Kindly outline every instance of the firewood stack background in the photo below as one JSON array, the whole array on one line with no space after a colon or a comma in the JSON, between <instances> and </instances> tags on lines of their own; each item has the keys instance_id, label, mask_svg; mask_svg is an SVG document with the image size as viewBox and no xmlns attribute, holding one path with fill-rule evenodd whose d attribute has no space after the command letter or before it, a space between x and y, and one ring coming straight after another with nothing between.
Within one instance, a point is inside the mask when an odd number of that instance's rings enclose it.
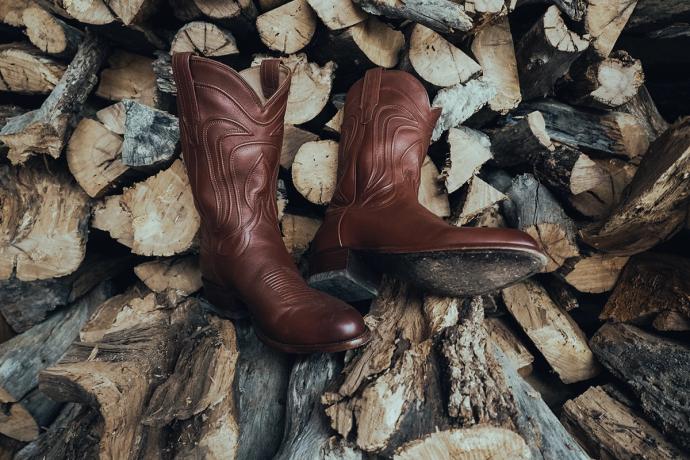
<instances>
[{"instance_id":1,"label":"firewood stack background","mask_svg":"<svg viewBox=\"0 0 690 460\"><path fill-rule=\"evenodd\" d=\"M228 459L476 459L685 458L690 448L690 261L688 222L690 159L690 102L690 3L679 0L404 0L256 0L0 0L0 409L0 459L126 459L183 458ZM343 94L370 67L408 70L426 84L433 105L444 108L424 167L420 201L455 225L517 227L533 235L550 257L545 273L492 295L469 299L435 298L392 279L384 279L377 299L361 305L375 338L356 353L287 357L259 343L248 322L220 321L203 298L196 256L198 221L180 152L170 52L192 51L240 69L278 55L294 72L287 113L278 200L285 243L302 268L306 268L309 245L333 191Z\"/></svg>"}]
</instances>

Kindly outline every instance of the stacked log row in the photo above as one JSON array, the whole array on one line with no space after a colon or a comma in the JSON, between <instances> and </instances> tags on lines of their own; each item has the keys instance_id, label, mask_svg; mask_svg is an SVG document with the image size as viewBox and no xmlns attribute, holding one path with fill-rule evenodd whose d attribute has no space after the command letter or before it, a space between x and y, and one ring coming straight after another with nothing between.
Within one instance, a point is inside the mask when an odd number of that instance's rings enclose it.
<instances>
[{"instance_id":1,"label":"stacked log row","mask_svg":"<svg viewBox=\"0 0 690 460\"><path fill-rule=\"evenodd\" d=\"M685 2L569 0L467 1L285 0L0 0L0 433L0 458L279 458L514 459L681 458L690 445L687 373L690 360L690 260L680 248L690 229L690 118L664 119L671 98L653 80L660 72L624 45L674 40L687 45L689 10ZM204 298L197 254L199 223L180 149L171 54L189 52L219 60L239 70L277 56L292 70L277 195L282 240L302 270L307 267L310 245L335 190L344 96L350 85L375 66L409 72L421 81L440 114L421 173L419 202L453 226L514 227L531 234L549 258L543 274L490 295L465 299L436 297L386 276L364 315L374 339L348 355L289 357L271 350L257 339L249 322L221 320Z\"/></svg>"}]
</instances>

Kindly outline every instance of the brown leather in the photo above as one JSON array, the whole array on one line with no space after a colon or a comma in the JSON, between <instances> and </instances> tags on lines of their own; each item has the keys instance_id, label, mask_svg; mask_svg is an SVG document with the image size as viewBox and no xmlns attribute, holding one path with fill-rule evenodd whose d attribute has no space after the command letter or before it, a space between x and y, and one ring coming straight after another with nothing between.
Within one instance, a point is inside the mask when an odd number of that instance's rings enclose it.
<instances>
[{"instance_id":1,"label":"brown leather","mask_svg":"<svg viewBox=\"0 0 690 460\"><path fill-rule=\"evenodd\" d=\"M259 71L265 102L239 73L220 63L186 53L173 54L173 73L177 87L183 154L197 208L201 217L200 263L206 290L218 306L236 314L238 306L231 303L238 297L249 311L258 335L274 347L290 352L333 351L355 347L366 342L368 331L359 312L341 301L308 287L300 275L282 240L277 216L276 187L285 113L290 82L290 70L275 60L264 60Z\"/></svg>"},{"instance_id":2,"label":"brown leather","mask_svg":"<svg viewBox=\"0 0 690 460\"><path fill-rule=\"evenodd\" d=\"M339 149L338 183L324 221L314 240L315 257L344 248L377 253L397 254L442 251L454 251L501 248L541 252L537 244L527 233L512 229L457 227L451 226L418 203L421 166L426 154L433 128L440 114L440 109L430 107L427 91L413 76L405 72L376 68L368 71L364 77L352 86L346 97Z\"/></svg>"}]
</instances>

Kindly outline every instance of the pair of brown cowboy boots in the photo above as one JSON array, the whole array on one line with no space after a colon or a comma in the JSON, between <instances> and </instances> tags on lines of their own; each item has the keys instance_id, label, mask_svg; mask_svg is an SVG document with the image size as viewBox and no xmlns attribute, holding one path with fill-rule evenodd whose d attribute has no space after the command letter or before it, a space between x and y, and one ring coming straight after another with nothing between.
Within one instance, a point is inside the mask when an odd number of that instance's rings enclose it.
<instances>
[{"instance_id":1,"label":"pair of brown cowboy boots","mask_svg":"<svg viewBox=\"0 0 690 460\"><path fill-rule=\"evenodd\" d=\"M238 72L220 63L186 53L173 55L173 73L177 87L183 154L201 222L200 261L206 298L231 319L250 315L258 336L272 347L287 352L335 352L362 346L371 336L359 312L341 300L307 286L282 242L277 216L276 188L284 120L291 75L289 69L276 60L264 60L261 65ZM311 279L318 285L331 273L344 272L361 255L381 270L411 281L429 292L449 296L476 295L514 283L542 269L546 259L532 238L514 229L460 228L449 225L417 203L421 167L439 111L431 108L425 88L413 77L405 72L374 69L349 89L341 133L337 189L312 246Z\"/></svg>"}]
</instances>

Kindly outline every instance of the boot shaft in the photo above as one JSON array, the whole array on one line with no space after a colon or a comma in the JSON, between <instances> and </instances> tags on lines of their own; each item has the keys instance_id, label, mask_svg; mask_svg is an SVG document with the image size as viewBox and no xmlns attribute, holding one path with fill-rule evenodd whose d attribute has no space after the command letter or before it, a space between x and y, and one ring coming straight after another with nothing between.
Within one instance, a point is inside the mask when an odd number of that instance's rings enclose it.
<instances>
[{"instance_id":1,"label":"boot shaft","mask_svg":"<svg viewBox=\"0 0 690 460\"><path fill-rule=\"evenodd\" d=\"M420 82L406 72L376 68L368 71L365 76L351 87L346 98L339 150L338 183L331 207L336 208L355 204L373 206L385 204L400 196L416 196L419 187L421 166L427 151L434 126L440 114L440 109L431 108L426 90Z\"/></svg>"}]
</instances>

